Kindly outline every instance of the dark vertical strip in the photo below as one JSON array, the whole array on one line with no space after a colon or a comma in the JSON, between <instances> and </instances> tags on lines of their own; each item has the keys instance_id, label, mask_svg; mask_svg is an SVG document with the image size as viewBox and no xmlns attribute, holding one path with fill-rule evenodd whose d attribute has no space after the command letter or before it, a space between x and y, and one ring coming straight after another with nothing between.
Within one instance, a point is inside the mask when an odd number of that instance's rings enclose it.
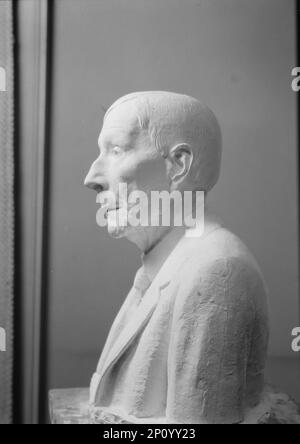
<instances>
[{"instance_id":1,"label":"dark vertical strip","mask_svg":"<svg viewBox=\"0 0 300 444\"><path fill-rule=\"evenodd\" d=\"M299 226L298 233L298 240L299 244L298 246L299 258L300 256L300 92L297 93L297 113L298 133L297 137L298 145L298 199L298 222ZM296 61L298 68L300 65L300 0L296 0ZM299 321L300 319L300 293L299 295ZM299 264L299 288L300 286L300 262Z\"/></svg>"},{"instance_id":2,"label":"dark vertical strip","mask_svg":"<svg viewBox=\"0 0 300 444\"><path fill-rule=\"evenodd\" d=\"M51 116L52 104L53 50L53 25L54 1L48 1L47 48L47 65L46 88L45 129L45 150L44 191L43 226L42 252L43 250L42 267L41 309L40 354L40 367L39 390L39 423L47 423L48 415L47 401L48 397L47 369L48 355L48 319L49 315L48 302L48 285L49 281L48 270L50 243L49 239L50 235L49 217L50 213L50 188L51 166Z\"/></svg>"},{"instance_id":3,"label":"dark vertical strip","mask_svg":"<svg viewBox=\"0 0 300 444\"><path fill-rule=\"evenodd\" d=\"M15 93L17 121L14 143L16 154L16 173L15 193L17 202L16 223L16 243L15 260L17 271L14 283L14 291L16 302L14 313L16 328L14 347L16 354L14 365L14 393L15 401L14 422L37 423L39 418L41 361L40 350L44 350L43 328L45 308L43 304L46 297L47 284L43 281L47 264L47 240L48 192L48 134L49 114L47 100L50 96L49 92L47 59L50 57L47 50L50 46L48 42L48 5L51 10L51 0L28 1L18 0L14 2L14 55L17 67L16 88ZM27 84L29 75L35 82Z\"/></svg>"},{"instance_id":4,"label":"dark vertical strip","mask_svg":"<svg viewBox=\"0 0 300 444\"><path fill-rule=\"evenodd\" d=\"M15 264L14 287L14 353L13 376L13 424L20 424L22 420L21 397L22 390L21 386L22 352L22 343L21 339L22 323L22 307L21 278L21 259L22 255L21 248L21 241L20 224L21 218L20 195L20 140L19 136L20 128L19 102L20 104L19 83L19 41L17 17L17 13L18 1L13 3L13 17L14 45L13 49L14 53L14 62L15 66L14 81L15 126L14 137L15 176L14 183L15 217L15 239L14 260Z\"/></svg>"}]
</instances>

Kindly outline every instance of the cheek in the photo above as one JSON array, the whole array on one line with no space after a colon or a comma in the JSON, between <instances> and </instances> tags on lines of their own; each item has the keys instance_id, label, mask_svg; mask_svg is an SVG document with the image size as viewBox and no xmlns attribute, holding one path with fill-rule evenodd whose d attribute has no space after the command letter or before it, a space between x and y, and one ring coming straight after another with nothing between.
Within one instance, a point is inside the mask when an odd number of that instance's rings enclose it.
<instances>
[{"instance_id":1,"label":"cheek","mask_svg":"<svg viewBox=\"0 0 300 444\"><path fill-rule=\"evenodd\" d=\"M140 190L148 191L155 190L159 191L168 189L168 183L166 169L165 161L160 157L158 158L141 162L136 166L135 174L135 178L137 185Z\"/></svg>"},{"instance_id":2,"label":"cheek","mask_svg":"<svg viewBox=\"0 0 300 444\"><path fill-rule=\"evenodd\" d=\"M110 182L113 187L120 183L124 183L128 184L129 188L136 189L147 192L153 190L165 190L169 188L168 179L167 181L166 165L164 159L160 156L153 159L149 158L144 159L132 156L118 164L111 165L109 169L109 174Z\"/></svg>"},{"instance_id":3,"label":"cheek","mask_svg":"<svg viewBox=\"0 0 300 444\"><path fill-rule=\"evenodd\" d=\"M106 171L106 178L108 182L110 190L115 188L121 183L129 183L131 182L133 177L134 177L134 168L132 164L133 163L125 162L111 162Z\"/></svg>"}]
</instances>

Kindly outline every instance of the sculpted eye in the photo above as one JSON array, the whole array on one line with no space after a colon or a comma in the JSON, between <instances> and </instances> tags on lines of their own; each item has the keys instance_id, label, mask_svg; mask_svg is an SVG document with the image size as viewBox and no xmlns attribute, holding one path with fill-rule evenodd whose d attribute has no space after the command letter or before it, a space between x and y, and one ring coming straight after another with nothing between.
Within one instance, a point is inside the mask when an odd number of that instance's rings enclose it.
<instances>
[{"instance_id":1,"label":"sculpted eye","mask_svg":"<svg viewBox=\"0 0 300 444\"><path fill-rule=\"evenodd\" d=\"M112 150L112 154L117 155L119 155L123 153L123 149L122 148L118 146L114 146Z\"/></svg>"}]
</instances>

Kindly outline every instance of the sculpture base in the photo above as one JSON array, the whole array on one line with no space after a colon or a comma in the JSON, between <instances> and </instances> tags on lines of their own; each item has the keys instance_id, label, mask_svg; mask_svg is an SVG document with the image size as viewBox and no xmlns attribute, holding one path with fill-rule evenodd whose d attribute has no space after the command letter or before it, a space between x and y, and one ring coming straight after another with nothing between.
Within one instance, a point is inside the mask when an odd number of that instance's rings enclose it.
<instances>
[{"instance_id":1,"label":"sculpture base","mask_svg":"<svg viewBox=\"0 0 300 444\"><path fill-rule=\"evenodd\" d=\"M89 388L75 388L73 389L61 389L51 390L49 393L49 412L51 424L90 424Z\"/></svg>"},{"instance_id":2,"label":"sculpture base","mask_svg":"<svg viewBox=\"0 0 300 444\"><path fill-rule=\"evenodd\" d=\"M96 408L91 408L88 401L89 397L89 389L81 388L75 389L63 389L50 391L49 396L50 418L52 424L112 424L116 423L101 419L100 409ZM300 406L287 395L272 387L267 384L261 402L256 408L247 411L245 420L243 424L300 424Z\"/></svg>"}]
</instances>

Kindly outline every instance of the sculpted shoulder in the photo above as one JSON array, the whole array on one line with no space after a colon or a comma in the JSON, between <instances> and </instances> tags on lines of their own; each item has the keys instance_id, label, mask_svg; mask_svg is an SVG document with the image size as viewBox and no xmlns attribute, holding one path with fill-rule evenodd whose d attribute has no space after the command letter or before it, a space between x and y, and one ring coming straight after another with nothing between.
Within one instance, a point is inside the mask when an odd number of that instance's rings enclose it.
<instances>
[{"instance_id":1,"label":"sculpted shoulder","mask_svg":"<svg viewBox=\"0 0 300 444\"><path fill-rule=\"evenodd\" d=\"M196 270L203 267L207 268L213 266L214 263L226 260L227 262L229 260L235 262L242 262L250 267L255 269L260 272L258 264L248 248L240 238L227 229L222 227L219 227L206 235L204 238L196 238L191 240L191 247L187 258L188 266L193 268L191 270Z\"/></svg>"},{"instance_id":2,"label":"sculpted shoulder","mask_svg":"<svg viewBox=\"0 0 300 444\"><path fill-rule=\"evenodd\" d=\"M227 304L231 302L235 303L244 299L250 304L255 303L255 306L260 301L265 301L267 292L264 280L256 261L244 243L235 235L225 228L220 227L207 235L204 239L198 239L193 241L193 245L182 268L178 276L182 295L200 294L205 298L213 299L217 298L218 303L223 303Z\"/></svg>"}]
</instances>

